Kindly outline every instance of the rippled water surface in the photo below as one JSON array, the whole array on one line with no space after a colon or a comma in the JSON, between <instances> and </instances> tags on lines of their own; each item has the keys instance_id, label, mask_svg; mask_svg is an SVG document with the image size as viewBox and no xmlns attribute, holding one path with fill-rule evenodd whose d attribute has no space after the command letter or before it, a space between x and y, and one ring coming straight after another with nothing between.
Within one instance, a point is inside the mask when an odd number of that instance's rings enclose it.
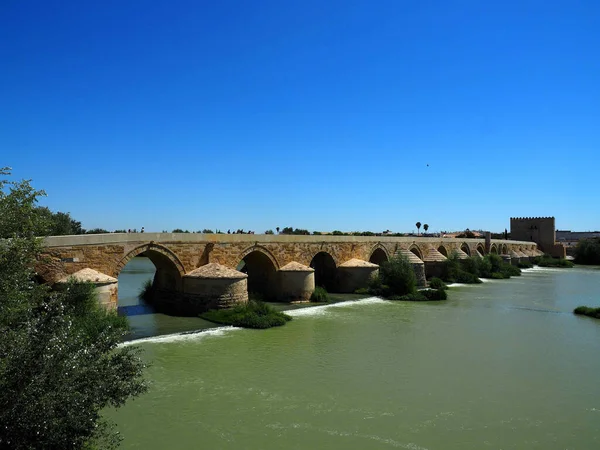
<instances>
[{"instance_id":1,"label":"rippled water surface","mask_svg":"<svg viewBox=\"0 0 600 450\"><path fill-rule=\"evenodd\" d=\"M220 328L194 334L165 336L138 341L150 366L147 375L152 384L149 393L108 414L117 423L124 437L123 449L282 449L388 449L595 449L600 448L600 321L572 315L573 308L581 304L600 307L600 270L578 268L569 270L533 269L512 280L490 281L480 285L452 287L445 303L404 303L370 299L291 311L295 319L284 327L261 331ZM171 318L171 324L161 330L193 329L199 322ZM156 326L164 318L145 318ZM138 335L150 334L138 323Z\"/></svg>"}]
</instances>

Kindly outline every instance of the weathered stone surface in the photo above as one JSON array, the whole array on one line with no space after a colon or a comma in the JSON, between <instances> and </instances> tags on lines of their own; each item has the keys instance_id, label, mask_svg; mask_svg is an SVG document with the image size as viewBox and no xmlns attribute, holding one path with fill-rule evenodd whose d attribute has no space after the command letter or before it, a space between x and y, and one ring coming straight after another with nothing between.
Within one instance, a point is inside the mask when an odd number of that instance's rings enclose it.
<instances>
[{"instance_id":1,"label":"weathered stone surface","mask_svg":"<svg viewBox=\"0 0 600 450\"><path fill-rule=\"evenodd\" d=\"M194 270L183 276L186 277L196 278L219 279L224 278L233 279L237 279L246 278L249 276L244 273L216 263L209 263Z\"/></svg>"},{"instance_id":2,"label":"weathered stone surface","mask_svg":"<svg viewBox=\"0 0 600 450\"><path fill-rule=\"evenodd\" d=\"M64 277L57 282L60 283L67 283L72 279L76 281L84 282L101 283L117 283L117 278L112 277L102 273L90 268L84 268L70 275Z\"/></svg>"},{"instance_id":3,"label":"weathered stone surface","mask_svg":"<svg viewBox=\"0 0 600 450\"><path fill-rule=\"evenodd\" d=\"M306 266L294 261L292 261L279 269L280 272L284 271L287 272L314 272L314 269L310 267Z\"/></svg>"},{"instance_id":4,"label":"weathered stone surface","mask_svg":"<svg viewBox=\"0 0 600 450\"><path fill-rule=\"evenodd\" d=\"M431 264L441 258L440 248L448 254L455 250L462 249L472 255L485 252L485 241L480 239L362 236L340 236L248 235L148 233L140 234L117 234L47 237L44 242L44 252L36 267L39 276L46 281L53 283L88 267L116 279L128 261L139 255L148 256L157 268L153 285L157 292L174 293L183 293L183 279L200 268L200 274L213 263L235 270L243 259L261 254L259 259L264 266L253 272L277 285L277 278L272 274L290 272L289 268L298 264L309 268L315 256L321 252L329 253L339 271L345 262L356 259L368 262L377 250L379 257L393 255L399 252L407 256L412 264L421 285L425 283L425 270L422 260L415 253ZM521 249L533 252L538 248L534 242L491 240L491 246L501 253ZM244 300L236 293L231 293L231 299L218 304L233 303ZM112 294L116 306L116 289Z\"/></svg>"},{"instance_id":5,"label":"weathered stone surface","mask_svg":"<svg viewBox=\"0 0 600 450\"><path fill-rule=\"evenodd\" d=\"M380 267L376 264L363 260L355 258L353 258L339 265L339 267L348 268L376 268Z\"/></svg>"}]
</instances>

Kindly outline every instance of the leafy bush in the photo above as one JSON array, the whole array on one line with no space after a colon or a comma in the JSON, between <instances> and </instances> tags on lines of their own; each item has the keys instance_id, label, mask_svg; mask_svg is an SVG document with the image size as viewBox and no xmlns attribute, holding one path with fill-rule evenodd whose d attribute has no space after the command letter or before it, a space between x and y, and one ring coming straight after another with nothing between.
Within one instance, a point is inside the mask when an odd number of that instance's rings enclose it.
<instances>
[{"instance_id":1,"label":"leafy bush","mask_svg":"<svg viewBox=\"0 0 600 450\"><path fill-rule=\"evenodd\" d=\"M438 301L447 299L447 292L443 289L424 289L416 292L403 295L395 295L388 297L389 300L406 301Z\"/></svg>"},{"instance_id":2,"label":"leafy bush","mask_svg":"<svg viewBox=\"0 0 600 450\"><path fill-rule=\"evenodd\" d=\"M401 254L397 254L388 261L381 264L379 271L379 276L381 279L381 286L389 286L389 295L403 295L413 293L416 291L417 280L412 266L406 257Z\"/></svg>"},{"instance_id":3,"label":"leafy bush","mask_svg":"<svg viewBox=\"0 0 600 450\"><path fill-rule=\"evenodd\" d=\"M600 265L600 236L595 238L587 239L583 239L578 242L575 251L575 261L577 264Z\"/></svg>"},{"instance_id":4,"label":"leafy bush","mask_svg":"<svg viewBox=\"0 0 600 450\"><path fill-rule=\"evenodd\" d=\"M429 280L429 285L431 289L447 289L448 287L440 278L434 277Z\"/></svg>"},{"instance_id":5,"label":"leafy bush","mask_svg":"<svg viewBox=\"0 0 600 450\"><path fill-rule=\"evenodd\" d=\"M447 294L445 290L440 288L441 289L426 289L419 291L419 293L426 297L429 301L445 300L447 299Z\"/></svg>"},{"instance_id":6,"label":"leafy bush","mask_svg":"<svg viewBox=\"0 0 600 450\"><path fill-rule=\"evenodd\" d=\"M584 306L579 306L574 310L574 314L583 315L584 315L595 318L600 319L600 308L595 308Z\"/></svg>"},{"instance_id":7,"label":"leafy bush","mask_svg":"<svg viewBox=\"0 0 600 450\"><path fill-rule=\"evenodd\" d=\"M575 264L571 261L567 260L563 258L554 258L550 256L545 255L539 259L537 263L541 267L549 267L568 268L572 268Z\"/></svg>"},{"instance_id":8,"label":"leafy bush","mask_svg":"<svg viewBox=\"0 0 600 450\"><path fill-rule=\"evenodd\" d=\"M429 301L429 299L424 295L420 292L416 292L412 293L403 295L393 295L387 298L390 300L401 301L412 301L416 302L423 301Z\"/></svg>"},{"instance_id":9,"label":"leafy bush","mask_svg":"<svg viewBox=\"0 0 600 450\"><path fill-rule=\"evenodd\" d=\"M473 257L462 260L459 259L457 253L452 253L444 263L442 271L442 277L443 281L450 283L476 284L481 282L478 277L481 269L482 261L480 258L473 258ZM488 270L485 267L484 270Z\"/></svg>"},{"instance_id":10,"label":"leafy bush","mask_svg":"<svg viewBox=\"0 0 600 450\"><path fill-rule=\"evenodd\" d=\"M237 305L229 309L211 310L200 315L201 318L220 324L229 325L246 328L259 329L264 329L283 325L292 319L292 317L276 310L271 306L263 302L250 300L246 303Z\"/></svg>"},{"instance_id":11,"label":"leafy bush","mask_svg":"<svg viewBox=\"0 0 600 450\"><path fill-rule=\"evenodd\" d=\"M312 302L326 302L330 301L330 298L328 293L326 289L322 287L318 286L317 286L311 295L310 300Z\"/></svg>"},{"instance_id":12,"label":"leafy bush","mask_svg":"<svg viewBox=\"0 0 600 450\"><path fill-rule=\"evenodd\" d=\"M534 264L531 262L519 262L517 265L518 268L521 269L527 269L532 268Z\"/></svg>"}]
</instances>

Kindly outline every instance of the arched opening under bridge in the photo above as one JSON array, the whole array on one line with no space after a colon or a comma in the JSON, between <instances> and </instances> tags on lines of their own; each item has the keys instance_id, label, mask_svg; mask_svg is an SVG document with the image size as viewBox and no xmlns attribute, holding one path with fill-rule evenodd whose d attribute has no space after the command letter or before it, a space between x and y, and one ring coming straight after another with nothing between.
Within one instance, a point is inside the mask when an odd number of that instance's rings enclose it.
<instances>
[{"instance_id":1,"label":"arched opening under bridge","mask_svg":"<svg viewBox=\"0 0 600 450\"><path fill-rule=\"evenodd\" d=\"M437 249L443 256L447 258L448 256L448 252L444 246L442 245L440 245Z\"/></svg>"},{"instance_id":2,"label":"arched opening under bridge","mask_svg":"<svg viewBox=\"0 0 600 450\"><path fill-rule=\"evenodd\" d=\"M483 245L482 244L478 244L477 246L477 250L483 257L485 254L485 249Z\"/></svg>"},{"instance_id":3,"label":"arched opening under bridge","mask_svg":"<svg viewBox=\"0 0 600 450\"><path fill-rule=\"evenodd\" d=\"M253 250L244 257L237 266L237 270L247 274L248 293L250 297L259 298L265 300L274 300L276 297L276 269L275 265L269 256L265 253L259 250Z\"/></svg>"},{"instance_id":4,"label":"arched opening under bridge","mask_svg":"<svg viewBox=\"0 0 600 450\"><path fill-rule=\"evenodd\" d=\"M490 249L490 253L494 254L498 254L497 248L495 244L493 244Z\"/></svg>"},{"instance_id":5,"label":"arched opening under bridge","mask_svg":"<svg viewBox=\"0 0 600 450\"><path fill-rule=\"evenodd\" d=\"M471 256L471 252L469 247L466 243L462 243L460 249L464 252L469 256Z\"/></svg>"},{"instance_id":6,"label":"arched opening under bridge","mask_svg":"<svg viewBox=\"0 0 600 450\"><path fill-rule=\"evenodd\" d=\"M369 262L376 264L381 266L383 263L388 261L388 257L385 251L381 248L376 248L372 253L369 259Z\"/></svg>"},{"instance_id":7,"label":"arched opening under bridge","mask_svg":"<svg viewBox=\"0 0 600 450\"><path fill-rule=\"evenodd\" d=\"M156 304L156 300L162 296L169 296L181 291L183 267L177 257L166 248L156 245L145 245L132 250L118 263L115 275L118 279L118 301L117 305L119 312L129 316L152 313Z\"/></svg>"},{"instance_id":8,"label":"arched opening under bridge","mask_svg":"<svg viewBox=\"0 0 600 450\"><path fill-rule=\"evenodd\" d=\"M337 289L337 270L335 262L332 256L326 252L318 252L312 259L309 266L315 270L315 286L320 286L325 288L329 292L335 292Z\"/></svg>"}]
</instances>

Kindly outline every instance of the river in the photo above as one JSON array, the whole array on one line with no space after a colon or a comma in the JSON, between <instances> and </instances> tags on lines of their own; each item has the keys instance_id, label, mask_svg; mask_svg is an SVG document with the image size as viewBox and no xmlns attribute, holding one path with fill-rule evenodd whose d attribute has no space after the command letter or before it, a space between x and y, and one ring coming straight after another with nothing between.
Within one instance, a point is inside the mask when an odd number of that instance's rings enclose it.
<instances>
[{"instance_id":1,"label":"river","mask_svg":"<svg viewBox=\"0 0 600 450\"><path fill-rule=\"evenodd\" d=\"M600 449L600 321L571 314L577 305L600 306L600 269L579 267L574 269L532 269L513 279L489 281L479 285L452 287L447 301L422 303L389 302L374 298L290 311L295 319L283 327L260 331L229 328L214 328L201 333L153 337L137 340L151 366L146 373L151 385L148 393L107 414L116 423L124 438L122 449L392 449ZM179 319L156 315L142 315L130 317L137 336L207 327L202 319ZM126 274L129 264L120 278L121 304L135 303L132 286L153 272Z\"/></svg>"}]
</instances>

